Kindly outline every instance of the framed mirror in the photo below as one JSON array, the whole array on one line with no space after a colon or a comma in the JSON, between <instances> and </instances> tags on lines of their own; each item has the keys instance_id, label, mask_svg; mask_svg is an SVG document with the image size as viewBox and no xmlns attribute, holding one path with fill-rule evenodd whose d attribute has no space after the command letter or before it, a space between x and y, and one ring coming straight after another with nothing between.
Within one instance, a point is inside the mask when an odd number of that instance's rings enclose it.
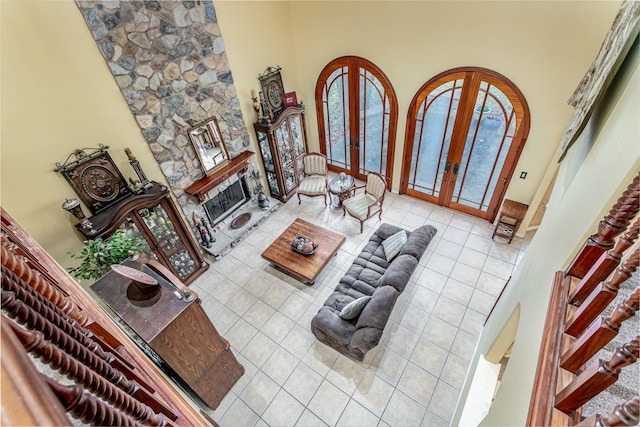
<instances>
[{"instance_id":1,"label":"framed mirror","mask_svg":"<svg viewBox=\"0 0 640 427\"><path fill-rule=\"evenodd\" d=\"M217 119L214 117L203 122L187 131L191 140L204 172L208 176L212 174L218 167L229 161L229 155L218 125Z\"/></svg>"}]
</instances>

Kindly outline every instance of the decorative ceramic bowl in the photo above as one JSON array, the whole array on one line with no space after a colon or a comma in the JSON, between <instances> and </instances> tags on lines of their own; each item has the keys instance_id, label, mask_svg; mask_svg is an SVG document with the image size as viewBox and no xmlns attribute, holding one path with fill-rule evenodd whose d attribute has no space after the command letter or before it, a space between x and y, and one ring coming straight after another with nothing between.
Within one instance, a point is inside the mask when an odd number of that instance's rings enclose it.
<instances>
[{"instance_id":1,"label":"decorative ceramic bowl","mask_svg":"<svg viewBox=\"0 0 640 427\"><path fill-rule=\"evenodd\" d=\"M299 235L291 242L291 246L293 250L297 252L302 254L307 255L313 254L319 245L312 240L304 236Z\"/></svg>"}]
</instances>

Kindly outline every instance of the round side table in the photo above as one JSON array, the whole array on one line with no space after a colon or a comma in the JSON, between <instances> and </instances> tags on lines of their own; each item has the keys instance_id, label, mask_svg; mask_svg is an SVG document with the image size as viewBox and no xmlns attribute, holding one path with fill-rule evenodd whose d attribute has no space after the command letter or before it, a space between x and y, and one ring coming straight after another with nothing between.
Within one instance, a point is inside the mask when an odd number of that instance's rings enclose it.
<instances>
[{"instance_id":1,"label":"round side table","mask_svg":"<svg viewBox=\"0 0 640 427\"><path fill-rule=\"evenodd\" d=\"M340 175L331 180L329 184L329 190L331 201L331 207L337 208L341 208L343 200L349 197L349 190L355 187L355 180L351 175L346 175L344 180L341 180Z\"/></svg>"}]
</instances>

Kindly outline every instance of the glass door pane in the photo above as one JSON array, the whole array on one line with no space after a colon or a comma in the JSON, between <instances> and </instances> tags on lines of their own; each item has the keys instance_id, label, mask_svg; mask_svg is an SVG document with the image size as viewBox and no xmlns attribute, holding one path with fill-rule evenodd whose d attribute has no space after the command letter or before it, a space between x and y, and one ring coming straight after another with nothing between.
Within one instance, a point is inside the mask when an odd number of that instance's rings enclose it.
<instances>
[{"instance_id":1,"label":"glass door pane","mask_svg":"<svg viewBox=\"0 0 640 427\"><path fill-rule=\"evenodd\" d=\"M457 114L464 80L459 79L444 83L428 94L419 107L413 139L412 158L408 188L423 193L435 201L440 197L442 183L450 148L452 134Z\"/></svg>"},{"instance_id":2,"label":"glass door pane","mask_svg":"<svg viewBox=\"0 0 640 427\"><path fill-rule=\"evenodd\" d=\"M325 132L325 147L328 164L347 170L351 170L351 162L349 150L350 146L349 141L350 124L349 109L349 98L348 67L344 66L335 70L327 79L323 88L322 98Z\"/></svg>"},{"instance_id":3,"label":"glass door pane","mask_svg":"<svg viewBox=\"0 0 640 427\"><path fill-rule=\"evenodd\" d=\"M386 172L390 116L390 103L382 83L369 71L363 68L359 68L359 138L358 142L359 158L358 174L361 179L365 179L367 172L376 172L386 178Z\"/></svg>"},{"instance_id":4,"label":"glass door pane","mask_svg":"<svg viewBox=\"0 0 640 427\"><path fill-rule=\"evenodd\" d=\"M476 98L470 126L465 139L465 145L451 202L464 205L480 211L486 212L493 196L496 184L513 140L516 120L512 105L509 100L500 89L482 80Z\"/></svg>"}]
</instances>

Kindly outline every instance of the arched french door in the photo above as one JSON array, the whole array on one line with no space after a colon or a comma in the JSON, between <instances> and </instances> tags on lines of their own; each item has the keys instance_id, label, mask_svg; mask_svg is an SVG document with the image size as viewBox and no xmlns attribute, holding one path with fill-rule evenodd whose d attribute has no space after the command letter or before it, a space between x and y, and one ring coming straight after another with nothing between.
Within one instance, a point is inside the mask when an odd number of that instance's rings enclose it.
<instances>
[{"instance_id":1,"label":"arched french door","mask_svg":"<svg viewBox=\"0 0 640 427\"><path fill-rule=\"evenodd\" d=\"M465 67L447 71L438 75L422 86L413 99L409 109L400 192L431 202L492 221L495 217L529 132L530 120L529 111L525 98L516 86L504 76L487 69L472 67Z\"/></svg>"},{"instance_id":2,"label":"arched french door","mask_svg":"<svg viewBox=\"0 0 640 427\"><path fill-rule=\"evenodd\" d=\"M368 172L376 172L384 176L390 188L393 171L393 156L398 112L396 95L387 77L378 67L365 59L353 56L345 56L332 61L320 73L316 86L316 105L321 153L327 155L329 169L338 172L346 172L358 179L364 180Z\"/></svg>"}]
</instances>

